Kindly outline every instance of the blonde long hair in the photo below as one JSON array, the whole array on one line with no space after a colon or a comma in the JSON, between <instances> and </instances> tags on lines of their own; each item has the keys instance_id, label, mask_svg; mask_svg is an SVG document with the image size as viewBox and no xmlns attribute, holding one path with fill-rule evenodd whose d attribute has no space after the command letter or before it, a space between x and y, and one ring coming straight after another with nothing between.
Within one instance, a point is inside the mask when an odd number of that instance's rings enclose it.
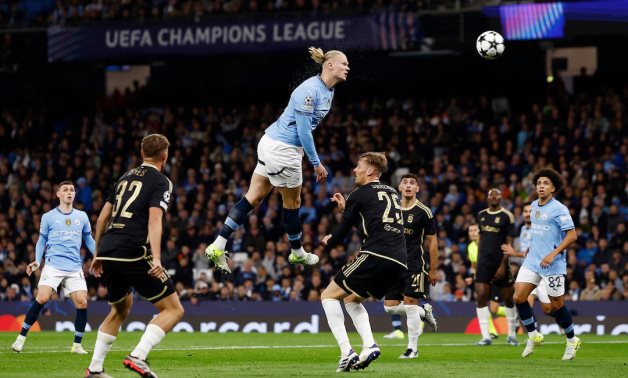
<instances>
[{"instance_id":1,"label":"blonde long hair","mask_svg":"<svg viewBox=\"0 0 628 378\"><path fill-rule=\"evenodd\" d=\"M312 59L318 64L322 64L333 57L340 54L344 54L340 51L336 50L330 50L326 52L325 52L320 48L313 47L309 47L308 50Z\"/></svg>"}]
</instances>

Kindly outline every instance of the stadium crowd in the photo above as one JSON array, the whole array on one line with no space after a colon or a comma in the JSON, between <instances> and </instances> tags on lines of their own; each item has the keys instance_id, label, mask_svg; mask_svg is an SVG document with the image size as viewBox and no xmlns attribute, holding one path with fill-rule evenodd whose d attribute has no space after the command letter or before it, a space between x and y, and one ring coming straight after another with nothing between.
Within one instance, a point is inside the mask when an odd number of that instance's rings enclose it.
<instances>
[{"instance_id":1,"label":"stadium crowd","mask_svg":"<svg viewBox=\"0 0 628 378\"><path fill-rule=\"evenodd\" d=\"M581 92L571 96L550 96L542 103L516 104L525 111L515 112L507 97L454 98L430 100L415 98L364 98L336 104L314 134L319 153L330 174L325 184L316 183L311 166L305 166L301 208L304 248L320 255L321 263L307 269L287 263L289 245L281 225L281 200L277 191L271 194L235 234L226 249L233 252L231 277L212 271L203 251L221 227L228 210L247 190L249 177L256 163L256 141L282 110L282 103L249 104L237 107L199 106L150 106L141 101L141 90L118 93L99 102L96 112L72 120L54 119L44 110L2 111L0 115L0 297L6 301L30 301L35 296L38 271L29 279L24 272L27 264L33 260L41 215L56 206L56 184L70 178L78 188L75 206L88 212L93 225L117 177L139 163L140 137L154 131L167 135L172 144L165 172L176 185L165 223L162 263L170 272L182 300L285 301L316 300L333 275L359 247L360 241L355 233L344 245L326 253L319 240L337 225L341 215L329 199L334 192L350 193L353 186L352 168L357 156L363 151L387 151L389 169L382 180L396 187L400 175L410 170L421 178L420 199L432 209L437 220L439 253L437 285L430 290L433 300L472 301L473 290L464 279L470 275L470 265L466 257L467 231L477 212L487 207L486 196L491 187L501 188L504 207L514 212L518 229L522 224L521 208L534 194L533 171L550 164L562 173L568 185L558 198L569 207L579 236L576 246L568 250L568 300L628 300L628 240L626 230L628 215L628 138L623 114L628 102L628 88ZM89 296L93 300L106 300L106 290L96 278L88 277ZM84 247L86 272L92 259Z\"/></svg>"},{"instance_id":2,"label":"stadium crowd","mask_svg":"<svg viewBox=\"0 0 628 378\"><path fill-rule=\"evenodd\" d=\"M66 26L104 21L120 21L145 22L178 19L198 21L204 17L229 14L238 14L253 15L263 13L292 12L302 12L314 14L322 14L343 12L412 11L447 9L459 9L484 3L480 0L420 0L410 1L388 0L121 0L7 0L0 2L0 26L16 27L33 26L68 25Z\"/></svg>"}]
</instances>

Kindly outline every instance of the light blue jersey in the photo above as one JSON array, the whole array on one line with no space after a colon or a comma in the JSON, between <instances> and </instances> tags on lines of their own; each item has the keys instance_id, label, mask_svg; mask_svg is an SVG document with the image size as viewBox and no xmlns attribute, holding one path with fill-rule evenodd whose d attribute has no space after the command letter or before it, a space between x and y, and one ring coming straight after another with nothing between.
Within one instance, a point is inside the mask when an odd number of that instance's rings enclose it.
<instances>
[{"instance_id":1,"label":"light blue jersey","mask_svg":"<svg viewBox=\"0 0 628 378\"><path fill-rule=\"evenodd\" d=\"M320 166L320 161L314 143L312 132L329 112L334 94L334 90L328 88L319 76L315 76L306 80L292 92L288 105L277 121L267 128L265 132L271 139L283 142L289 145L303 148L309 160L314 167Z\"/></svg>"},{"instance_id":2,"label":"light blue jersey","mask_svg":"<svg viewBox=\"0 0 628 378\"><path fill-rule=\"evenodd\" d=\"M45 251L45 263L59 270L69 272L75 272L82 269L82 262L80 254L82 239L84 239L87 247L93 255L95 242L91 234L91 228L87 213L73 208L70 213L63 213L58 207L42 215L40 230L40 235L36 247L36 261L40 263Z\"/></svg>"},{"instance_id":3,"label":"light blue jersey","mask_svg":"<svg viewBox=\"0 0 628 378\"><path fill-rule=\"evenodd\" d=\"M527 228L527 227L524 223L524 225L521 229L519 237L519 251L524 252L530 247L532 235L532 228Z\"/></svg>"},{"instance_id":4,"label":"light blue jersey","mask_svg":"<svg viewBox=\"0 0 628 378\"><path fill-rule=\"evenodd\" d=\"M554 259L551 265L544 269L540 265L542 259L550 253L558 246L562 243L567 231L575 228L571 217L568 208L554 198L552 198L549 202L540 207L537 200L531 203L531 240L529 252L524 262L523 266L543 276L560 275L566 274L566 259L564 251L557 255Z\"/></svg>"}]
</instances>

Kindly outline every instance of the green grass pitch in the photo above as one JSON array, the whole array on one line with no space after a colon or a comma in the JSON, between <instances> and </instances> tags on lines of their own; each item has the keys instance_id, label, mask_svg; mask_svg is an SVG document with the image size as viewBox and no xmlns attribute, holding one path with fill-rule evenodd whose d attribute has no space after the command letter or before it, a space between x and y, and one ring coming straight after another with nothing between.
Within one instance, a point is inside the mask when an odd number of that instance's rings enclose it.
<instances>
[{"instance_id":1,"label":"green grass pitch","mask_svg":"<svg viewBox=\"0 0 628 378\"><path fill-rule=\"evenodd\" d=\"M574 361L561 361L565 345L563 336L546 335L545 344L537 349L533 355L525 359L520 357L526 337L519 335L522 346L514 347L505 344L505 336L500 336L491 347L477 347L472 344L480 338L476 335L425 333L419 339L419 359L399 361L398 357L405 349L405 340L385 340L382 334L375 334L383 355L365 370L348 374L369 377L538 377L628 377L628 335L614 336L581 335L583 345ZM309 334L172 333L148 356L152 367L160 378L177 377L276 377L287 376L321 377L334 375L340 352L331 333ZM29 335L23 352L18 354L11 351L10 346L16 337L15 333L0 333L0 377L81 377L90 360L96 335L93 331L86 334L82 345L91 353L83 356L69 354L73 333L34 332ZM138 332L131 333L121 332L105 362L106 372L114 377L133 377L138 376L122 367L122 359L135 346L142 334ZM349 336L354 347L360 345L358 335L354 333Z\"/></svg>"}]
</instances>

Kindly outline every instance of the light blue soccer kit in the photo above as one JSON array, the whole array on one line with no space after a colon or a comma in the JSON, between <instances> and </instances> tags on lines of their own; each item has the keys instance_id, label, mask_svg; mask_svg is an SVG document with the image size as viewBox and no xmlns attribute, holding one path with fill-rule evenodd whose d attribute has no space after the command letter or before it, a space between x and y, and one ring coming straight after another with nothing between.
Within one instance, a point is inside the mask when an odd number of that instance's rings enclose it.
<instances>
[{"instance_id":1,"label":"light blue soccer kit","mask_svg":"<svg viewBox=\"0 0 628 378\"><path fill-rule=\"evenodd\" d=\"M55 291L62 282L65 295L78 290L87 290L82 269L82 262L80 251L83 239L90 253L94 253L95 241L91 234L91 227L87 214L81 210L73 209L68 213L63 213L58 207L42 215L40 230L40 235L36 247L36 261L41 262L42 257L46 258L39 285L51 286Z\"/></svg>"},{"instance_id":2,"label":"light blue soccer kit","mask_svg":"<svg viewBox=\"0 0 628 378\"><path fill-rule=\"evenodd\" d=\"M531 238L529 251L525 259L517 278L517 282L527 282L538 285L541 279L547 284L548 294L553 297L563 296L565 289L564 276L566 272L566 251L559 253L548 267L542 268L540 264L544 257L550 253L561 244L567 232L575 227L568 208L553 197L549 202L542 206L538 205L538 200L531 203Z\"/></svg>"},{"instance_id":3,"label":"light blue soccer kit","mask_svg":"<svg viewBox=\"0 0 628 378\"><path fill-rule=\"evenodd\" d=\"M258 146L258 164L254 172L269 178L273 186L286 187L295 187L301 185L302 179L301 159L304 151L312 165L316 167L321 164L316 149L312 133L330 110L335 90L328 88L319 76L315 76L306 80L292 92L288 105L277 121L268 127Z\"/></svg>"}]
</instances>

